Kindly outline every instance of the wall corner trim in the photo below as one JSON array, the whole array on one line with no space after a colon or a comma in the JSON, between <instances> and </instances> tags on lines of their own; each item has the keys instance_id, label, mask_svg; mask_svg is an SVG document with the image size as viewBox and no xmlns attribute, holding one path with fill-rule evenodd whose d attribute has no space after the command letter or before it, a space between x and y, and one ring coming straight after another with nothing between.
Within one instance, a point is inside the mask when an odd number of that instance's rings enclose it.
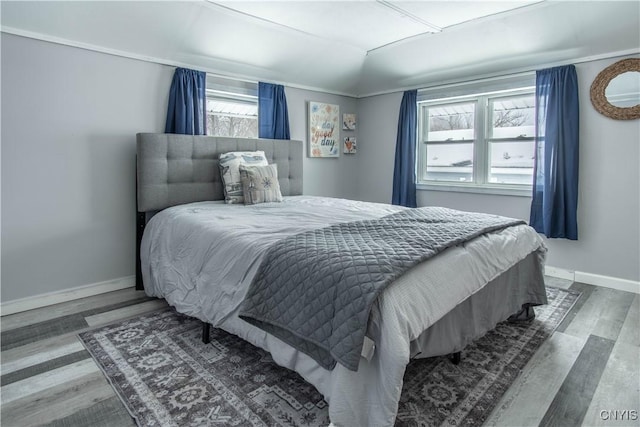
<instances>
[{"instance_id":1,"label":"wall corner trim","mask_svg":"<svg viewBox=\"0 0 640 427\"><path fill-rule=\"evenodd\" d=\"M591 285L609 288L633 293L640 294L640 282L621 278L577 271L572 271L560 268L549 266L545 266L545 274L552 277L570 280Z\"/></svg>"},{"instance_id":2,"label":"wall corner trim","mask_svg":"<svg viewBox=\"0 0 640 427\"><path fill-rule=\"evenodd\" d=\"M135 286L135 275L124 277L96 283L81 286L69 289L47 293L0 303L0 316L5 316L25 311L83 298L113 291L129 288Z\"/></svg>"}]
</instances>

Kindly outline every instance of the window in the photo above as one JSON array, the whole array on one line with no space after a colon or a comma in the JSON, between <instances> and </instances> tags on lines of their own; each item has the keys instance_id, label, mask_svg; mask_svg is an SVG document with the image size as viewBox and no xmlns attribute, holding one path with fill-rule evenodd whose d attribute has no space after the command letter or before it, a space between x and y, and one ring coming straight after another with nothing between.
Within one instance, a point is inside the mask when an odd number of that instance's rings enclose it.
<instances>
[{"instance_id":1,"label":"window","mask_svg":"<svg viewBox=\"0 0 640 427\"><path fill-rule=\"evenodd\" d=\"M534 142L535 98L533 93L518 96L494 98L490 98L488 102L490 115L489 130L486 140L488 144L488 181L493 184L505 184L532 185L535 156L535 146Z\"/></svg>"},{"instance_id":2,"label":"window","mask_svg":"<svg viewBox=\"0 0 640 427\"><path fill-rule=\"evenodd\" d=\"M206 92L207 100L206 104L207 116L207 134L214 136L223 136L249 138L258 138L258 110L257 83L238 81L208 75Z\"/></svg>"},{"instance_id":3,"label":"window","mask_svg":"<svg viewBox=\"0 0 640 427\"><path fill-rule=\"evenodd\" d=\"M453 92L449 86L448 91L419 94L418 111L418 183L420 188L519 194L529 194L533 179L534 155L535 89L530 78L524 81L504 82L484 90L477 85L470 89L454 87ZM438 97L444 93L454 96Z\"/></svg>"},{"instance_id":4,"label":"window","mask_svg":"<svg viewBox=\"0 0 640 427\"><path fill-rule=\"evenodd\" d=\"M437 181L473 182L474 135L476 102L464 102L422 107L423 113L428 121L425 129L424 140L426 147L426 179Z\"/></svg>"}]
</instances>

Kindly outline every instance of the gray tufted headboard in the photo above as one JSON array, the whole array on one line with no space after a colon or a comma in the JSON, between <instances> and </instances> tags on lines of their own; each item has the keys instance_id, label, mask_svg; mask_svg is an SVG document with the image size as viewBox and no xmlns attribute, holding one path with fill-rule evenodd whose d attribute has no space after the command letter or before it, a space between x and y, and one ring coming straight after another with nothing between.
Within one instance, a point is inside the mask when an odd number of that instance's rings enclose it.
<instances>
[{"instance_id":1,"label":"gray tufted headboard","mask_svg":"<svg viewBox=\"0 0 640 427\"><path fill-rule=\"evenodd\" d=\"M219 154L234 151L252 151L261 150L265 152L268 162L277 164L280 188L283 195L301 195L303 187L303 147L301 141L235 138L168 134L138 133L137 138L137 210L141 212L155 211L181 204L199 201L224 199L223 190L218 165Z\"/></svg>"},{"instance_id":2,"label":"gray tufted headboard","mask_svg":"<svg viewBox=\"0 0 640 427\"><path fill-rule=\"evenodd\" d=\"M235 151L264 151L269 163L276 163L281 191L284 196L301 195L303 188L303 146L301 141L285 140L253 139L169 134L139 133L137 137L137 206L136 289L143 289L140 260L140 244L146 223L147 213L161 210L176 205L200 201L225 199L218 164L219 154Z\"/></svg>"}]
</instances>

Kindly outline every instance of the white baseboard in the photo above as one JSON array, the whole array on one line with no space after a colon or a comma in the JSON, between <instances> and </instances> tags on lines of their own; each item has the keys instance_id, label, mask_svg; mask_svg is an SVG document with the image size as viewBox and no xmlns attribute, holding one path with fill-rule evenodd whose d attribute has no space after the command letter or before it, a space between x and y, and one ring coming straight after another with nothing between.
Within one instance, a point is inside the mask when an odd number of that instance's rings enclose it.
<instances>
[{"instance_id":1,"label":"white baseboard","mask_svg":"<svg viewBox=\"0 0 640 427\"><path fill-rule=\"evenodd\" d=\"M608 288L640 294L640 282L624 279L576 271L575 274L575 281Z\"/></svg>"},{"instance_id":2,"label":"white baseboard","mask_svg":"<svg viewBox=\"0 0 640 427\"><path fill-rule=\"evenodd\" d=\"M0 316L3 316L38 308L104 293L129 288L135 286L135 276L129 276L102 282L87 285L65 290L52 292L5 302L0 304Z\"/></svg>"},{"instance_id":3,"label":"white baseboard","mask_svg":"<svg viewBox=\"0 0 640 427\"><path fill-rule=\"evenodd\" d=\"M545 269L545 274L552 277L570 280L591 285L611 288L614 289L633 293L640 294L640 282L631 280L589 273L577 271L572 271L556 267L546 266Z\"/></svg>"},{"instance_id":4,"label":"white baseboard","mask_svg":"<svg viewBox=\"0 0 640 427\"><path fill-rule=\"evenodd\" d=\"M559 268L549 266L545 266L545 275L557 278L574 281L575 279L575 272Z\"/></svg>"}]
</instances>

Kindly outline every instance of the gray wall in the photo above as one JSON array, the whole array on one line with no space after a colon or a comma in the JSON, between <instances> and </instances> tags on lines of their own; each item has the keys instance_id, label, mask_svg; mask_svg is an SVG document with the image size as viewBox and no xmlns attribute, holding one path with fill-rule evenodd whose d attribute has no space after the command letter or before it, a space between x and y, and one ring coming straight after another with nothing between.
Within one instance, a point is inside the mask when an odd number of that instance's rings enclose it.
<instances>
[{"instance_id":1,"label":"gray wall","mask_svg":"<svg viewBox=\"0 0 640 427\"><path fill-rule=\"evenodd\" d=\"M308 129L307 125L308 107L308 101L315 101L339 105L340 120L343 113L357 113L357 99L348 97L288 87L285 89L289 114L291 138L304 141L304 194L310 195L349 198L354 198L357 193L357 172L356 167L360 150L359 145L357 154L343 154L343 137L348 136L358 136L358 130L352 131L346 131L340 130L339 158L309 158L307 153L308 147Z\"/></svg>"},{"instance_id":2,"label":"gray wall","mask_svg":"<svg viewBox=\"0 0 640 427\"><path fill-rule=\"evenodd\" d=\"M402 93L392 93L392 94L363 98L358 100L359 121L358 174L357 200L371 201L385 203L391 203L392 193L392 183L399 110L402 97Z\"/></svg>"},{"instance_id":3,"label":"gray wall","mask_svg":"<svg viewBox=\"0 0 640 427\"><path fill-rule=\"evenodd\" d=\"M2 301L10 300L128 276L134 273L134 198L135 132L153 132L162 130L167 100L167 86L172 74L171 68L9 35L2 33L2 87Z\"/></svg>"},{"instance_id":4,"label":"gray wall","mask_svg":"<svg viewBox=\"0 0 640 427\"><path fill-rule=\"evenodd\" d=\"M1 298L2 302L134 275L135 223L135 133L140 132L163 132L168 92L174 68L6 34L2 33L1 71L2 113L1 193L2 241ZM339 159L305 159L305 194L350 197L355 193L355 158L341 154ZM356 112L356 99L297 89L286 88L292 138L306 141L306 101L320 101L339 104L341 112Z\"/></svg>"},{"instance_id":5,"label":"gray wall","mask_svg":"<svg viewBox=\"0 0 640 427\"><path fill-rule=\"evenodd\" d=\"M580 146L579 241L556 239L547 240L549 250L548 265L569 270L640 281L640 177L639 172L640 150L640 121L617 121L602 116L593 109L589 97L589 86L598 72L619 58L577 64L580 96ZM358 152L358 199L388 203L391 199L393 166L398 113L402 93L359 99L360 125L360 138L365 149ZM528 220L531 198L432 191L418 191L418 205L435 205L500 214Z\"/></svg>"}]
</instances>

